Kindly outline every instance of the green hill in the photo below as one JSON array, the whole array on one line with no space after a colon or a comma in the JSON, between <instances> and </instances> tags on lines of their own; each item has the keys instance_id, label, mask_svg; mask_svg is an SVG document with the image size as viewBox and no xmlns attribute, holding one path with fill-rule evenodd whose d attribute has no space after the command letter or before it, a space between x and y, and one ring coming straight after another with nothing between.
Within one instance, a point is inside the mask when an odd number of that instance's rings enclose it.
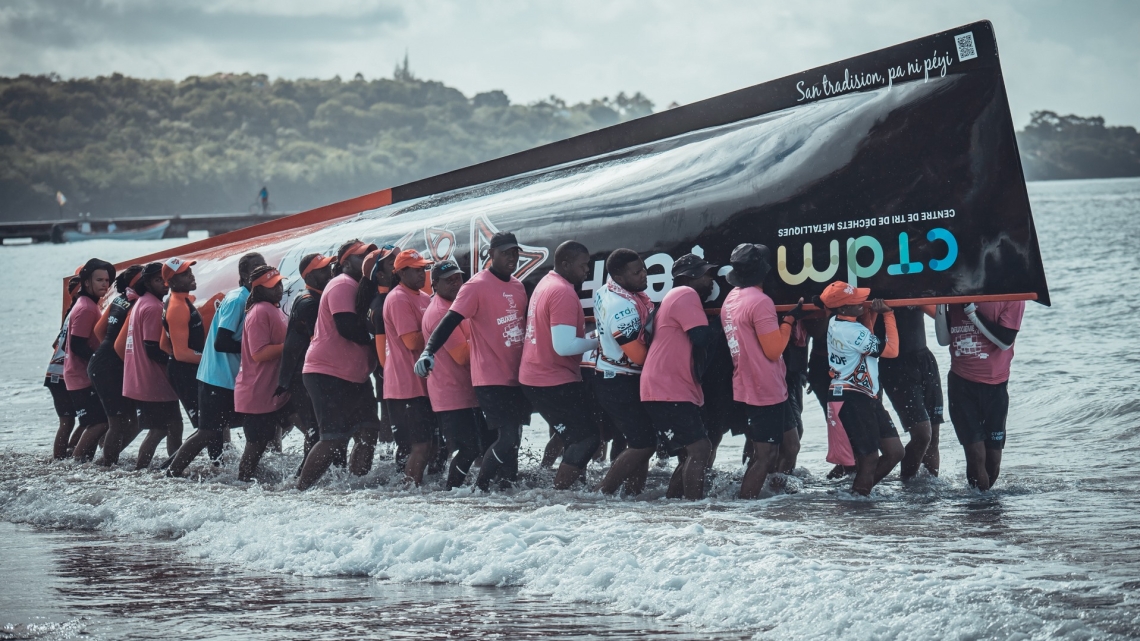
<instances>
[{"instance_id":1,"label":"green hill","mask_svg":"<svg viewBox=\"0 0 1140 641\"><path fill-rule=\"evenodd\" d=\"M57 218L56 191L67 195L66 213L89 212L94 216L161 215L247 211L261 186L267 185L275 211L303 210L487 160L652 113L653 104L640 93L570 105L555 97L528 105L512 104L502 91L481 92L470 98L445 84L415 78L404 62L391 79L271 80L264 75L224 74L175 81L135 79L120 75L67 81L53 75L0 78L0 220ZM1105 127L1103 119L1063 116L1043 110L1018 137L1028 179L1140 176L1140 136L1133 127Z\"/></svg>"},{"instance_id":2,"label":"green hill","mask_svg":"<svg viewBox=\"0 0 1140 641\"><path fill-rule=\"evenodd\" d=\"M0 77L0 220L54 218L60 214L54 198L57 190L67 195L66 213L89 212L94 216L179 214L246 211L264 184L277 211L303 210L473 164L651 113L653 104L640 94L569 105L555 97L530 105L511 104L502 90L480 93L471 98L439 82L416 79L403 65L393 79L269 80L265 75L229 74L188 78L180 82L136 79L119 75L66 81L53 76Z\"/></svg>"}]
</instances>

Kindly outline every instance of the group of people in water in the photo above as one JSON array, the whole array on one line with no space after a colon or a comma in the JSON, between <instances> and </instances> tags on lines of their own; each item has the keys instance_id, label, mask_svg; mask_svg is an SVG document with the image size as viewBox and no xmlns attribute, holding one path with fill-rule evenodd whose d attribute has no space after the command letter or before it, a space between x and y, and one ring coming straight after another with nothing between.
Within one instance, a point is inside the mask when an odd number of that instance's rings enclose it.
<instances>
[{"instance_id":1,"label":"group of people in water","mask_svg":"<svg viewBox=\"0 0 1140 641\"><path fill-rule=\"evenodd\" d=\"M196 307L194 262L177 258L117 270L104 260L90 259L69 282L71 301L45 378L60 419L53 456L88 461L114 466L124 448L144 431L135 466L146 470L163 438L166 442L165 474L180 477L203 449L217 466L231 428L243 427L246 443L238 469L240 480L252 481L264 452L295 426L304 436L304 456L296 486L304 491L335 464L363 476L371 470L378 441L393 442L407 484L419 486L427 470L445 471L447 488L463 486L478 465L472 484L483 491L516 481L522 430L536 411L551 425L543 465L560 461L552 483L559 490L581 483L590 460L604 460L608 440L611 464L597 488L606 494L642 492L653 455L678 457L666 496L699 500L724 433L746 436L740 497L757 498L766 486L778 492L797 465L805 384L827 417L829 478L853 475L852 491L865 496L898 465L904 482L925 469L937 476L944 393L937 363L926 343L925 316L934 317L939 343L950 346L949 414L966 456L968 483L987 491L999 476L1008 407L1007 381L1024 302L994 302L891 308L867 289L832 281L806 310L803 301L782 315L763 289L773 267L768 247L745 243L733 250L725 279L732 287L718 311L706 310L719 267L692 253L672 263L672 286L657 306L647 296L647 268L638 252L619 248L605 259L606 283L593 293L594 329L589 332L578 290L590 274L590 250L574 240L556 248L553 267L530 293L515 276L520 248L513 233L499 232L491 240L487 267L468 278L453 260L432 263L414 250L351 240L331 256L306 254L297 267L306 290L283 313L284 277L255 252L238 261L238 287ZM885 392L910 436L905 448L882 400ZM183 409L195 431L183 441Z\"/></svg>"}]
</instances>

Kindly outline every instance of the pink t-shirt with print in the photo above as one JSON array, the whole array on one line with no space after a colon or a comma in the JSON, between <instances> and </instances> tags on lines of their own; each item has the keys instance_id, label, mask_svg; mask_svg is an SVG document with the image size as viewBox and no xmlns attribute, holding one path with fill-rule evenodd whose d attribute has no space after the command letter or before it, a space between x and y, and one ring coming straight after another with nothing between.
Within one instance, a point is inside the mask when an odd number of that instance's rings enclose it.
<instances>
[{"instance_id":1,"label":"pink t-shirt with print","mask_svg":"<svg viewBox=\"0 0 1140 641\"><path fill-rule=\"evenodd\" d=\"M241 367L236 378L234 394L235 411L246 414L266 414L280 409L290 399L288 394L273 396L277 387L281 358L258 362L253 359L253 355L270 345L284 345L288 321L283 311L269 302L261 301L247 311L243 326L241 360Z\"/></svg>"},{"instance_id":2,"label":"pink t-shirt with print","mask_svg":"<svg viewBox=\"0 0 1140 641\"><path fill-rule=\"evenodd\" d=\"M540 280L531 297L527 319L527 327L523 345L519 380L521 384L538 387L549 387L581 381L581 355L569 356L559 356L553 348L551 328L558 325L575 326L578 337L584 337L585 317L578 294L571 283L552 270Z\"/></svg>"},{"instance_id":3,"label":"pink t-shirt with print","mask_svg":"<svg viewBox=\"0 0 1140 641\"><path fill-rule=\"evenodd\" d=\"M951 355L951 371L966 380L987 384L1000 384L1008 380L1015 347L1003 351L978 330L964 312L962 304L951 304L949 308L948 321L951 337L950 351ZM1008 329L1020 330L1025 308L1025 301L1009 302L986 302L977 304L977 314Z\"/></svg>"},{"instance_id":4,"label":"pink t-shirt with print","mask_svg":"<svg viewBox=\"0 0 1140 641\"><path fill-rule=\"evenodd\" d=\"M468 320L471 337L471 377L474 386L517 386L524 337L527 300L525 289L520 281L512 276L507 282L503 282L488 269L480 272L463 285L451 308Z\"/></svg>"},{"instance_id":5,"label":"pink t-shirt with print","mask_svg":"<svg viewBox=\"0 0 1140 641\"><path fill-rule=\"evenodd\" d=\"M770 406L784 402L788 397L785 364L781 355L773 362L764 353L758 337L779 330L779 324L773 300L757 287L737 287L726 296L721 312L721 319L733 362L733 399L753 406Z\"/></svg>"},{"instance_id":6,"label":"pink t-shirt with print","mask_svg":"<svg viewBox=\"0 0 1140 641\"><path fill-rule=\"evenodd\" d=\"M692 345L686 332L692 328L709 325L699 296L695 290L686 286L677 286L666 294L657 312L652 342L641 375L640 388L642 401L690 402L700 406L704 404L703 390L693 376Z\"/></svg>"},{"instance_id":7,"label":"pink t-shirt with print","mask_svg":"<svg viewBox=\"0 0 1140 641\"><path fill-rule=\"evenodd\" d=\"M75 341L85 337L93 352L99 345L93 330L101 315L97 303L86 295L80 295L70 313L67 334L67 350L64 360L64 381L67 390L82 390L92 385L87 372L88 361L81 358L73 353L72 346Z\"/></svg>"},{"instance_id":8,"label":"pink t-shirt with print","mask_svg":"<svg viewBox=\"0 0 1140 641\"><path fill-rule=\"evenodd\" d=\"M385 299L383 311L383 319L387 339L385 343L386 361L384 369L383 395L384 399L407 399L428 396L426 381L414 373L414 365L420 354L410 351L401 339L404 335L422 332L422 321L424 313L430 302L430 296L421 291L413 290L402 284L390 291Z\"/></svg>"},{"instance_id":9,"label":"pink t-shirt with print","mask_svg":"<svg viewBox=\"0 0 1140 641\"><path fill-rule=\"evenodd\" d=\"M478 402L471 381L470 363L461 366L451 356L449 352L469 343L469 321L463 320L436 354L434 367L427 381L427 388L433 411L441 412L478 407ZM451 307L451 302L435 294L423 315L422 326L423 335L428 338Z\"/></svg>"},{"instance_id":10,"label":"pink t-shirt with print","mask_svg":"<svg viewBox=\"0 0 1140 641\"><path fill-rule=\"evenodd\" d=\"M165 367L147 356L143 341L159 343L164 331L162 323L163 303L149 292L139 298L130 312L126 329L127 333L124 356L124 373L123 396L135 400L149 402L162 402L177 401L178 398L168 380Z\"/></svg>"},{"instance_id":11,"label":"pink t-shirt with print","mask_svg":"<svg viewBox=\"0 0 1140 641\"><path fill-rule=\"evenodd\" d=\"M337 330L333 316L337 313L350 312L355 313L355 299L358 282L345 273L332 279L324 290L319 305L315 331L306 355L303 373L317 373L335 377L354 383L365 383L375 367L375 351L373 346L358 344L342 337Z\"/></svg>"}]
</instances>

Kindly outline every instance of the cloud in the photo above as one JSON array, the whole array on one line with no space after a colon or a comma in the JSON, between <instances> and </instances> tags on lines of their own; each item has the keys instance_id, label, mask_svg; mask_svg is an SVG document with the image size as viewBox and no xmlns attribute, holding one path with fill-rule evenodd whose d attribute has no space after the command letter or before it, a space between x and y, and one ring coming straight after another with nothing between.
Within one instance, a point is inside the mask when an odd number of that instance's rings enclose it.
<instances>
[{"instance_id":1,"label":"cloud","mask_svg":"<svg viewBox=\"0 0 1140 641\"><path fill-rule=\"evenodd\" d=\"M1049 109L1103 115L1112 123L1140 124L1140 96L1132 82L1140 68L1140 3L1116 1L1074 3L1051 0L1036 2L962 0L952 3L914 3L883 0L800 0L785 2L602 0L526 3L503 0L392 2L261 0L240 3L223 0L160 2L151 0L14 2L0 7L0 74L57 72L66 77L104 75L116 71L130 75L175 78L225 71L266 73L274 77L386 76L407 49L418 76L438 79L467 93L503 88L515 101L530 102L555 93L573 102L625 91L643 91L660 105L697 100L985 18L994 22L1015 121L1024 123L1032 109Z\"/></svg>"}]
</instances>

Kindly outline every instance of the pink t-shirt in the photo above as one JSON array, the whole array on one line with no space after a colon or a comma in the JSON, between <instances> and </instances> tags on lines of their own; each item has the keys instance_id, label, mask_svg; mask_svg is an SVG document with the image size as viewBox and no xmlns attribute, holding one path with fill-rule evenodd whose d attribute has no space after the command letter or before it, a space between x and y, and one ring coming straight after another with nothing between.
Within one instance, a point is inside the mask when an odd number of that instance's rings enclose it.
<instances>
[{"instance_id":1,"label":"pink t-shirt","mask_svg":"<svg viewBox=\"0 0 1140 641\"><path fill-rule=\"evenodd\" d=\"M581 381L581 355L571 356L560 356L553 349L551 327L559 325L568 325L576 328L578 337L584 337L585 317L578 294L571 283L552 270L542 278L533 292L530 301L519 378L520 384L538 387L549 387Z\"/></svg>"},{"instance_id":2,"label":"pink t-shirt","mask_svg":"<svg viewBox=\"0 0 1140 641\"><path fill-rule=\"evenodd\" d=\"M1003 351L978 330L964 312L962 304L951 304L949 308L948 321L951 337L950 351L951 355L951 371L966 380L987 384L999 384L1008 380L1015 347ZM977 314L1008 329L1020 330L1025 307L1025 301L1010 302L986 302L977 304Z\"/></svg>"},{"instance_id":3,"label":"pink t-shirt","mask_svg":"<svg viewBox=\"0 0 1140 641\"><path fill-rule=\"evenodd\" d=\"M459 348L469 341L468 321L464 320L448 339L436 354L434 367L426 382L433 411L440 412L479 407L474 391L471 379L470 364L460 365L450 356L450 351ZM423 336L429 337L450 308L452 303L435 294L423 315L422 326Z\"/></svg>"},{"instance_id":4,"label":"pink t-shirt","mask_svg":"<svg viewBox=\"0 0 1140 641\"><path fill-rule=\"evenodd\" d=\"M736 401L755 406L770 406L784 402L787 398L786 368L781 354L775 361L769 359L764 353L758 337L780 329L774 304L768 295L756 287L737 287L726 296L721 312L721 318L733 362L733 396Z\"/></svg>"},{"instance_id":5,"label":"pink t-shirt","mask_svg":"<svg viewBox=\"0 0 1140 641\"><path fill-rule=\"evenodd\" d=\"M375 367L375 351L373 345L363 345L345 339L337 331L333 315L337 313L350 312L355 313L355 300L358 282L345 273L332 279L323 291L319 305L315 331L306 355L303 373L317 373L331 376L356 383L365 383Z\"/></svg>"},{"instance_id":6,"label":"pink t-shirt","mask_svg":"<svg viewBox=\"0 0 1140 641\"><path fill-rule=\"evenodd\" d=\"M410 351L402 340L403 335L422 332L422 319L431 299L429 295L401 284L389 292L384 303L383 318L386 335L385 347L386 359L384 370L383 395L384 399L406 399L427 396L428 392L425 380L414 373L414 365L420 354Z\"/></svg>"},{"instance_id":7,"label":"pink t-shirt","mask_svg":"<svg viewBox=\"0 0 1140 641\"><path fill-rule=\"evenodd\" d=\"M686 332L692 328L709 325L699 296L695 290L684 285L673 288L663 299L654 321L655 327L651 344L641 375L640 388L642 401L691 402L701 407L704 403L703 389L693 376L692 345Z\"/></svg>"},{"instance_id":8,"label":"pink t-shirt","mask_svg":"<svg viewBox=\"0 0 1140 641\"><path fill-rule=\"evenodd\" d=\"M128 317L127 336L125 343L123 395L128 398L148 402L162 402L177 401L178 398L168 380L165 367L148 357L144 345L144 340L159 343L164 331L162 323L163 303L149 291L137 300Z\"/></svg>"},{"instance_id":9,"label":"pink t-shirt","mask_svg":"<svg viewBox=\"0 0 1140 641\"><path fill-rule=\"evenodd\" d=\"M72 350L73 341L77 340L81 337L86 337L88 344L94 351L99 345L93 330L101 315L97 303L86 295L80 295L72 308L69 318L67 338L67 350L64 360L64 381L67 390L82 390L92 385L87 372L87 361L74 354Z\"/></svg>"},{"instance_id":10,"label":"pink t-shirt","mask_svg":"<svg viewBox=\"0 0 1140 641\"><path fill-rule=\"evenodd\" d=\"M253 414L266 414L280 409L290 399L288 394L273 396L278 384L281 357L257 363L252 356L269 345L284 345L288 321L284 312L269 302L261 301L247 311L243 326L241 354L241 367L235 381L234 398L235 410L240 413Z\"/></svg>"},{"instance_id":11,"label":"pink t-shirt","mask_svg":"<svg viewBox=\"0 0 1140 641\"><path fill-rule=\"evenodd\" d=\"M488 269L478 273L461 288L451 308L469 321L471 352L471 377L474 386L517 386L525 328L524 316L527 305L527 296L522 283L512 276L508 282L501 281Z\"/></svg>"}]
</instances>

